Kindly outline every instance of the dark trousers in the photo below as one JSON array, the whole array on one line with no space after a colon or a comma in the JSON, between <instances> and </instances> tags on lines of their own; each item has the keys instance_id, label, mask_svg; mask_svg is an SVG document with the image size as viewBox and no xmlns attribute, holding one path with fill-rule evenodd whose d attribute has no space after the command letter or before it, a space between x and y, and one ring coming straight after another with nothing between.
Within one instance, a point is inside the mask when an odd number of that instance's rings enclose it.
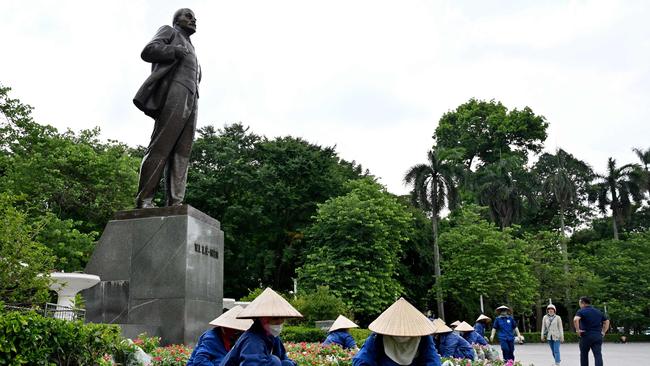
<instances>
[{"instance_id":1,"label":"dark trousers","mask_svg":"<svg viewBox=\"0 0 650 366\"><path fill-rule=\"evenodd\" d=\"M197 101L195 95L182 85L176 82L172 82L163 108L155 123L150 143L141 164L138 193L136 197L136 206L140 207L144 204L151 203L161 178L164 173L167 205L181 204L184 198L187 179L187 173L196 124Z\"/></svg>"},{"instance_id":2,"label":"dark trousers","mask_svg":"<svg viewBox=\"0 0 650 366\"><path fill-rule=\"evenodd\" d=\"M514 354L514 340L500 340L500 344L503 355L503 359L507 361L508 360L513 360L515 359Z\"/></svg>"},{"instance_id":3,"label":"dark trousers","mask_svg":"<svg viewBox=\"0 0 650 366\"><path fill-rule=\"evenodd\" d=\"M589 366L589 351L591 350L594 356L595 362L595 366L602 366L603 364L602 354L601 350L602 346L603 338L601 333L584 333L580 338L579 346L580 350L580 366Z\"/></svg>"}]
</instances>

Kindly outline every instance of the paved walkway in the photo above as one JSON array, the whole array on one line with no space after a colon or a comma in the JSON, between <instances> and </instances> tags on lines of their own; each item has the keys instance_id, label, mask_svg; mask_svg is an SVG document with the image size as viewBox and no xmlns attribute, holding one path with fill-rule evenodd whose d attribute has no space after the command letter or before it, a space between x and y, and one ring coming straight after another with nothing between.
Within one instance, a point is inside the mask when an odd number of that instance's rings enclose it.
<instances>
[{"instance_id":1,"label":"paved walkway","mask_svg":"<svg viewBox=\"0 0 650 366\"><path fill-rule=\"evenodd\" d=\"M605 343L603 346L603 355L604 365L609 366L642 365L650 365L650 343L629 343L625 344ZM536 366L548 366L553 365L553 360L549 346L546 344L525 344L525 345L515 345L515 355L516 359L526 366L533 364ZM578 343L566 343L561 345L561 350L562 366L580 366ZM590 353L590 366L594 365L593 357Z\"/></svg>"}]
</instances>

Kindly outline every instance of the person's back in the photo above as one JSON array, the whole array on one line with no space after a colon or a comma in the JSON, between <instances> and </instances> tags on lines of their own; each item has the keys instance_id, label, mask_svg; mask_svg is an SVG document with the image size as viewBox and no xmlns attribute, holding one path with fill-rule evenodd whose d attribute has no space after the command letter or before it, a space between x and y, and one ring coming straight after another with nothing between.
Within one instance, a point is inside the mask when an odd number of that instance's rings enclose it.
<instances>
[{"instance_id":1,"label":"person's back","mask_svg":"<svg viewBox=\"0 0 650 366\"><path fill-rule=\"evenodd\" d=\"M600 310L595 308L591 306L587 306L581 309L575 314L580 318L579 322L581 331L586 334L594 334L592 333L600 334L602 331L602 327L603 323L607 318Z\"/></svg>"},{"instance_id":2,"label":"person's back","mask_svg":"<svg viewBox=\"0 0 650 366\"><path fill-rule=\"evenodd\" d=\"M576 314L574 318L574 324L576 331L580 337L580 362L581 366L589 366L588 356L590 351L593 353L596 366L602 366L603 362L601 349L604 336L609 327L609 321L605 315L599 310L592 307L590 298L586 297L582 297L579 303L581 308Z\"/></svg>"},{"instance_id":3,"label":"person's back","mask_svg":"<svg viewBox=\"0 0 650 366\"><path fill-rule=\"evenodd\" d=\"M353 337L349 334L347 330L342 329L330 332L325 340L322 345L327 346L327 345L336 344L340 346L345 349L353 349L357 348L356 342Z\"/></svg>"},{"instance_id":4,"label":"person's back","mask_svg":"<svg viewBox=\"0 0 650 366\"><path fill-rule=\"evenodd\" d=\"M265 334L261 324L257 320L251 328L243 334L232 349L223 359L220 365L224 366L296 366L295 362L287 357L286 351L278 337Z\"/></svg>"},{"instance_id":5,"label":"person's back","mask_svg":"<svg viewBox=\"0 0 650 366\"><path fill-rule=\"evenodd\" d=\"M469 342L459 335L452 332L448 333L440 334L440 343L439 352L442 357L449 357L470 359L474 359L474 351Z\"/></svg>"}]
</instances>

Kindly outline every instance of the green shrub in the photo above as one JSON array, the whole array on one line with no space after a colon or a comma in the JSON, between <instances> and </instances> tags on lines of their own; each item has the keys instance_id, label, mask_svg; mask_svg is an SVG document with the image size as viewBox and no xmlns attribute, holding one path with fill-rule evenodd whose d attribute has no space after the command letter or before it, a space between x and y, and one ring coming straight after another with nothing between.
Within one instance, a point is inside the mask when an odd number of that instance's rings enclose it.
<instances>
[{"instance_id":1,"label":"green shrub","mask_svg":"<svg viewBox=\"0 0 650 366\"><path fill-rule=\"evenodd\" d=\"M149 354L150 353L160 346L161 338L156 336L149 336L146 332L139 334L137 338L133 340L133 343L139 347L145 352Z\"/></svg>"},{"instance_id":2,"label":"green shrub","mask_svg":"<svg viewBox=\"0 0 650 366\"><path fill-rule=\"evenodd\" d=\"M349 330L349 332L355 340L356 344L357 343L358 347L360 347L364 344L365 340L369 337L372 332L368 329L356 328L354 328Z\"/></svg>"},{"instance_id":3,"label":"green shrub","mask_svg":"<svg viewBox=\"0 0 650 366\"><path fill-rule=\"evenodd\" d=\"M68 321L44 317L34 312L7 312L0 315L0 365L50 364L67 365L93 365L105 354L123 355L127 351L120 333L120 329L117 325L95 324L84 324L80 321Z\"/></svg>"},{"instance_id":4,"label":"green shrub","mask_svg":"<svg viewBox=\"0 0 650 366\"><path fill-rule=\"evenodd\" d=\"M344 302L333 294L327 286L320 286L313 292L308 292L299 295L296 299L292 301L292 305L305 317L300 320L313 327L315 321L322 320L335 320L339 315L343 314L350 315L349 309Z\"/></svg>"},{"instance_id":5,"label":"green shrub","mask_svg":"<svg viewBox=\"0 0 650 366\"><path fill-rule=\"evenodd\" d=\"M290 342L320 342L324 341L326 337L326 333L320 329L312 327L294 326L284 326L282 332L280 336L283 341Z\"/></svg>"}]
</instances>

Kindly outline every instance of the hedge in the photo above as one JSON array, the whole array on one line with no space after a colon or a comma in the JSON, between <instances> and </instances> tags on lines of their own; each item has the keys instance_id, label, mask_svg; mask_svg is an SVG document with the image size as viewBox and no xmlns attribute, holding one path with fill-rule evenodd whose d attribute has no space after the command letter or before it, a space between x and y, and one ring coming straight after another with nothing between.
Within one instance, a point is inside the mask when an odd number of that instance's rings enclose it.
<instances>
[{"instance_id":1,"label":"hedge","mask_svg":"<svg viewBox=\"0 0 650 366\"><path fill-rule=\"evenodd\" d=\"M540 334L542 333L536 332L529 332L525 333L521 333L524 337L526 343L541 343ZM627 342L650 342L650 336L642 335L627 335ZM579 340L579 338L575 332L565 331L564 337L566 343L577 343ZM620 341L621 334L608 333L605 337L604 341L613 343Z\"/></svg>"},{"instance_id":2,"label":"hedge","mask_svg":"<svg viewBox=\"0 0 650 366\"><path fill-rule=\"evenodd\" d=\"M280 336L284 342L306 342L310 343L315 342L321 342L325 340L327 333L319 328L300 326L284 326ZM350 333L353 337L359 347L361 347L372 331L365 329L361 329L357 328L355 329L349 329Z\"/></svg>"},{"instance_id":3,"label":"hedge","mask_svg":"<svg viewBox=\"0 0 650 366\"><path fill-rule=\"evenodd\" d=\"M94 365L105 354L124 355L129 348L122 340L119 327L115 325L97 324L84 324L80 321L69 321L45 317L33 312L18 312L13 311L0 314L0 365L48 365L52 364L63 365Z\"/></svg>"},{"instance_id":4,"label":"hedge","mask_svg":"<svg viewBox=\"0 0 650 366\"><path fill-rule=\"evenodd\" d=\"M284 326L280 336L283 341L290 342L321 342L325 340L326 336L326 332L318 328L313 327L295 326Z\"/></svg>"},{"instance_id":5,"label":"hedge","mask_svg":"<svg viewBox=\"0 0 650 366\"><path fill-rule=\"evenodd\" d=\"M315 327L293 326L284 326L281 336L283 341L292 342L322 342L326 337L327 333ZM372 332L367 329L356 328L348 330L360 348ZM541 343L539 332L520 333L525 337L526 343ZM650 336L642 335L630 335L626 337L628 342L650 342ZM578 343L578 336L573 332L565 332L565 342L572 343ZM619 342L621 334L607 334L605 337L605 342Z\"/></svg>"}]
</instances>

